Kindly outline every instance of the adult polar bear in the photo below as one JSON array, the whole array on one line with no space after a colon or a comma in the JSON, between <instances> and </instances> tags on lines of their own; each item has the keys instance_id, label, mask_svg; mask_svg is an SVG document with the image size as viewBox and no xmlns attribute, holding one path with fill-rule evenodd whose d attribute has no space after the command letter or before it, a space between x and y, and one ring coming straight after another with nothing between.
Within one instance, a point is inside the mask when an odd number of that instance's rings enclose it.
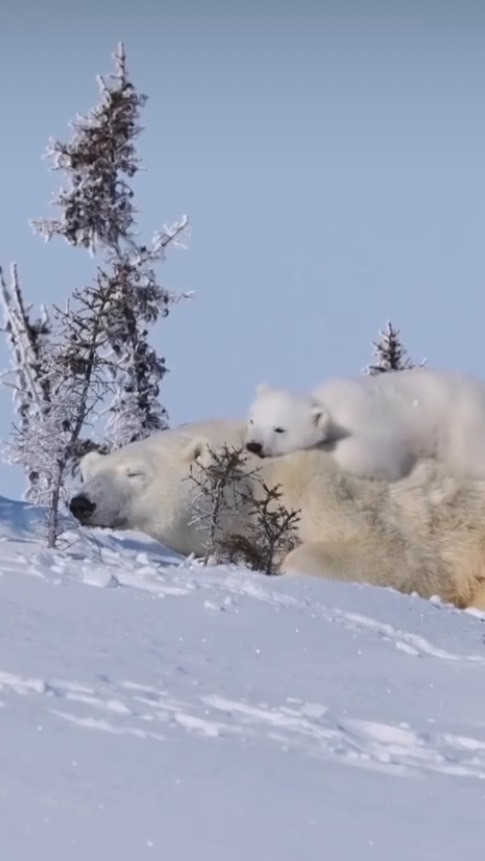
<instances>
[{"instance_id":1,"label":"adult polar bear","mask_svg":"<svg viewBox=\"0 0 485 861\"><path fill-rule=\"evenodd\" d=\"M485 478L485 383L473 377L449 371L420 368L378 374L380 375L330 379L310 395L298 394L261 385L250 410L246 439L247 449L262 457L276 456L298 450L321 446L331 453L342 468L360 477L395 480L409 473L418 459L430 457L442 462L455 474L472 478Z\"/></svg>"},{"instance_id":2,"label":"adult polar bear","mask_svg":"<svg viewBox=\"0 0 485 861\"><path fill-rule=\"evenodd\" d=\"M407 593L415 591L425 598L436 594L460 607L473 606L485 609L485 482L468 482L454 478L432 461L421 461L409 477L393 483L358 479L340 469L331 456L316 449L259 461L263 479L269 485L281 484L286 507L302 510L298 536L302 543L284 559L282 572L315 574L324 577L393 587ZM207 455L208 447L217 448L225 441L230 445L242 445L245 423L211 420L155 434L143 442L132 443L108 455L88 454L80 464L84 483L81 491L71 501L71 511L85 525L141 530L183 554L203 554L205 534L193 523L195 484L188 479L190 464L195 468ZM228 512L224 528L232 532L244 532L248 512L241 508L237 513Z\"/></svg>"}]
</instances>

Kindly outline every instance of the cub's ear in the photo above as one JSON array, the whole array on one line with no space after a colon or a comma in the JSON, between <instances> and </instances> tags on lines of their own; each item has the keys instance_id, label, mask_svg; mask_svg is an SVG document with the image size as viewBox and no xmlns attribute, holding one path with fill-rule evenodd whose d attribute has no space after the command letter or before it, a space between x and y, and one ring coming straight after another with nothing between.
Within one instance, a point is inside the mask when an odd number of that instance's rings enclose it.
<instances>
[{"instance_id":1,"label":"cub's ear","mask_svg":"<svg viewBox=\"0 0 485 861\"><path fill-rule=\"evenodd\" d=\"M209 444L204 438L195 438L186 444L183 450L182 456L184 461L188 463L192 463L199 460L204 454L208 454L209 450Z\"/></svg>"},{"instance_id":2,"label":"cub's ear","mask_svg":"<svg viewBox=\"0 0 485 861\"><path fill-rule=\"evenodd\" d=\"M323 405L317 402L313 402L311 409L311 420L313 425L318 429L321 434L322 442L330 437L332 426L332 422L330 414Z\"/></svg>"},{"instance_id":3,"label":"cub's ear","mask_svg":"<svg viewBox=\"0 0 485 861\"><path fill-rule=\"evenodd\" d=\"M261 396L271 391L271 386L267 383L264 382L259 384L256 388L256 393L257 397Z\"/></svg>"},{"instance_id":4,"label":"cub's ear","mask_svg":"<svg viewBox=\"0 0 485 861\"><path fill-rule=\"evenodd\" d=\"M87 481L90 479L96 470L96 466L105 455L103 455L97 451L92 451L83 456L79 464L79 468L82 480Z\"/></svg>"}]
</instances>

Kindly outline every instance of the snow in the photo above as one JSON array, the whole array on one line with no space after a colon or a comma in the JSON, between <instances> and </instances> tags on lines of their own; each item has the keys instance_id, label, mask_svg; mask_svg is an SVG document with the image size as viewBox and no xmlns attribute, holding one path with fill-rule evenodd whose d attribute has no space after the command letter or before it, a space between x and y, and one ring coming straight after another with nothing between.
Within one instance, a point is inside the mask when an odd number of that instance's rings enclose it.
<instances>
[{"instance_id":1,"label":"snow","mask_svg":"<svg viewBox=\"0 0 485 861\"><path fill-rule=\"evenodd\" d=\"M468 851L481 856L485 794L485 629L481 616L383 589L304 578L266 577L235 568L207 568L177 557L146 537L125 533L71 531L63 548L48 552L40 541L41 514L36 508L0 498L0 848L2 861L84 861L89 858L129 861L154 858L178 861L314 861L321 858L331 861L454 861Z\"/></svg>"}]
</instances>

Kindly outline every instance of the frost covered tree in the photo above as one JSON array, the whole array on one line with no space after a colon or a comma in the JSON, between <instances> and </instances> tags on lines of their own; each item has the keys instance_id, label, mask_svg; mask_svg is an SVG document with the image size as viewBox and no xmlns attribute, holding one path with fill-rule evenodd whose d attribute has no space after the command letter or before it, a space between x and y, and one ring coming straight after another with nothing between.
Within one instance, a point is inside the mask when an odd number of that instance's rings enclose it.
<instances>
[{"instance_id":1,"label":"frost covered tree","mask_svg":"<svg viewBox=\"0 0 485 861\"><path fill-rule=\"evenodd\" d=\"M101 102L88 116L78 116L73 124L74 134L70 143L51 140L48 151L54 169L64 171L68 183L52 201L60 210L59 218L32 221L33 228L48 240L59 235L71 245L85 247L93 256L104 255L90 284L74 291L64 308L42 309L39 318L32 321L32 306L25 302L16 265L8 283L0 269L0 292L5 314L4 328L11 351L11 366L3 381L13 388L17 421L5 452L10 462L22 464L28 477L24 498L48 506L48 543L53 547L60 531L60 506L65 494L65 483L84 453L94 448L107 449L92 440L92 426L106 411L106 401L112 397L105 437L115 447L146 436L153 431L167 428L167 414L159 399L159 385L166 371L165 362L148 343L149 328L160 318L167 316L170 304L179 298L160 284L155 270L169 245L179 245L188 229L187 217L157 233L150 244L139 242L136 232L134 193L128 182L140 168L134 142L141 131L138 114L147 97L138 94L128 77L124 50L121 44L115 56L115 72L108 81L100 77Z\"/></svg>"},{"instance_id":2,"label":"frost covered tree","mask_svg":"<svg viewBox=\"0 0 485 861\"><path fill-rule=\"evenodd\" d=\"M150 244L139 241L136 231L136 210L133 190L129 182L141 168L134 143L142 130L139 121L140 112L148 97L137 92L128 75L124 46L120 44L115 55L115 72L107 79L98 77L101 94L101 103L86 116L79 115L72 124L74 135L69 143L51 139L47 153L53 164L53 169L62 171L67 176L67 188L62 188L54 197L53 204L60 209L60 218L32 221L33 227L48 240L55 236L63 237L70 245L86 247L92 255L103 253L105 260L98 274L110 296L108 335L114 358L110 369L117 386L107 426L107 435L116 447L143 438L155 430L167 428L167 413L159 400L159 387L167 369L164 361L147 342L149 327L168 314L170 304L179 298L160 284L154 267L163 260L168 245L182 245L189 226L186 217L157 233Z\"/></svg>"},{"instance_id":3,"label":"frost covered tree","mask_svg":"<svg viewBox=\"0 0 485 861\"><path fill-rule=\"evenodd\" d=\"M13 265L11 273L10 283L8 285L2 269L0 269L0 293L4 310L4 330L11 353L11 369L3 374L3 381L13 389L14 405L18 418L18 423L15 427L15 441L7 446L10 462L23 464L27 477L27 494L34 499L41 477L37 466L32 463L27 451L30 447L30 429L33 414L41 414L51 399L47 351L48 339L51 332L51 323L46 309L42 307L40 316L36 321L31 320L32 305L25 305L19 279L17 266Z\"/></svg>"},{"instance_id":4,"label":"frost covered tree","mask_svg":"<svg viewBox=\"0 0 485 861\"><path fill-rule=\"evenodd\" d=\"M11 348L11 368L4 379L13 389L18 422L4 452L9 462L21 464L26 472L27 486L23 497L47 508L48 524L47 537L49 546L54 546L61 529L60 507L65 497L65 482L85 453L96 448L101 451L107 449L83 435L111 385L104 372L103 346L107 346L105 312L108 298L94 287L75 292L73 296L76 312L68 302L64 310L54 306L49 315L44 308L37 320L31 321L31 306L24 303L17 270L14 265L9 285L0 269L0 290L5 316L4 328Z\"/></svg>"},{"instance_id":5,"label":"frost covered tree","mask_svg":"<svg viewBox=\"0 0 485 861\"><path fill-rule=\"evenodd\" d=\"M391 371L407 369L414 367L414 363L409 359L408 355L400 336L400 330L394 327L389 320L384 329L379 332L379 339L372 342L374 349L374 358L373 363L369 365L364 369L364 373L371 375L375 375L386 372Z\"/></svg>"}]
</instances>

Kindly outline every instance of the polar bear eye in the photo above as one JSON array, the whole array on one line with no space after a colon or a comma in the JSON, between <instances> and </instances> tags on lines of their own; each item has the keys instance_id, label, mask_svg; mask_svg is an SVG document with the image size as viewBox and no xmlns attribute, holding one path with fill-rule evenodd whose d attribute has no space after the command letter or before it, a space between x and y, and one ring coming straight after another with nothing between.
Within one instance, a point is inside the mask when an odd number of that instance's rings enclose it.
<instances>
[{"instance_id":1,"label":"polar bear eye","mask_svg":"<svg viewBox=\"0 0 485 861\"><path fill-rule=\"evenodd\" d=\"M137 470L133 469L127 471L126 474L128 478L132 478L139 477L144 475L144 472L141 470Z\"/></svg>"},{"instance_id":2,"label":"polar bear eye","mask_svg":"<svg viewBox=\"0 0 485 861\"><path fill-rule=\"evenodd\" d=\"M280 434L285 433L285 429L281 427L276 427L275 429L274 427L274 432Z\"/></svg>"}]
</instances>

